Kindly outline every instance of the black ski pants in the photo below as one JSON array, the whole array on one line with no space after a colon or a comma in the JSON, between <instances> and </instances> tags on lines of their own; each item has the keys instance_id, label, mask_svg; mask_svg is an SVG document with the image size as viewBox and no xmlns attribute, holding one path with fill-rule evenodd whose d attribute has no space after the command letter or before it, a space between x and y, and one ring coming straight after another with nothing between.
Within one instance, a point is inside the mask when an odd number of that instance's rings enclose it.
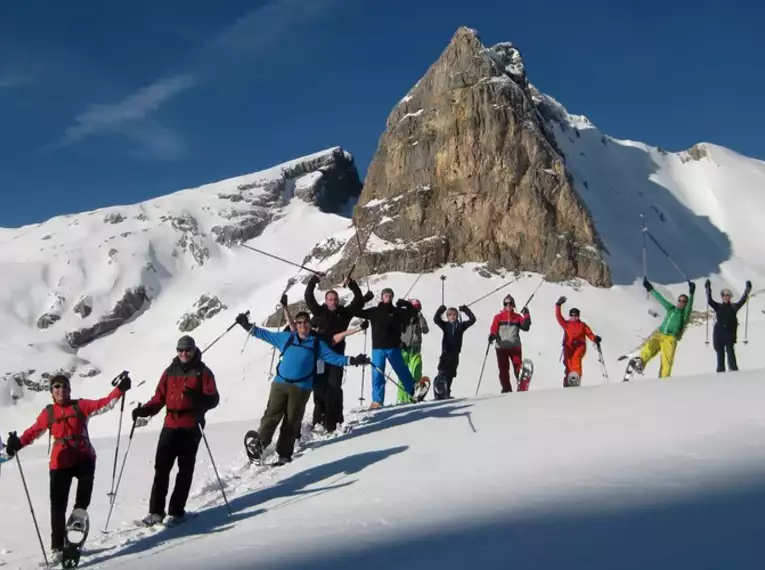
<instances>
[{"instance_id":1,"label":"black ski pants","mask_svg":"<svg viewBox=\"0 0 765 570\"><path fill-rule=\"evenodd\" d=\"M440 356L438 366L438 374L434 382L434 398L438 400L451 397L451 389L453 381L456 376L459 363L459 352L449 351L444 351ZM443 384L443 392L439 397L439 390L436 389L435 383Z\"/></svg>"},{"instance_id":2,"label":"black ski pants","mask_svg":"<svg viewBox=\"0 0 765 570\"><path fill-rule=\"evenodd\" d=\"M264 449L272 442L274 434L280 422L282 423L276 446L276 450L279 457L288 458L292 457L296 440L300 434L300 430L306 406L310 398L311 390L304 390L295 384L273 381L271 385L268 403L260 423L259 434L262 445Z\"/></svg>"},{"instance_id":3,"label":"black ski pants","mask_svg":"<svg viewBox=\"0 0 765 570\"><path fill-rule=\"evenodd\" d=\"M328 432L334 432L338 424L343 423L344 419L343 412L343 396L342 382L345 368L324 363L324 372L316 376L313 389L313 398L314 404L313 421L314 425L321 423Z\"/></svg>"},{"instance_id":4,"label":"black ski pants","mask_svg":"<svg viewBox=\"0 0 765 570\"><path fill-rule=\"evenodd\" d=\"M163 427L160 434L155 459L155 474L151 492L149 510L151 514L166 515L165 507L166 499L169 488L170 473L176 460L178 465L178 471L173 492L170 498L167 514L174 516L184 516L185 508L193 479L197 452L201 438L201 433L198 427L190 428L171 428Z\"/></svg>"},{"instance_id":5,"label":"black ski pants","mask_svg":"<svg viewBox=\"0 0 765 570\"><path fill-rule=\"evenodd\" d=\"M725 331L715 330L713 333L713 346L717 355L717 372L725 372L726 369L725 364L727 356L728 371L737 371L738 369L735 351L735 345L736 339L735 335Z\"/></svg>"},{"instance_id":6,"label":"black ski pants","mask_svg":"<svg viewBox=\"0 0 765 570\"><path fill-rule=\"evenodd\" d=\"M96 464L95 460L88 458L71 467L60 469L50 470L50 498L51 520L51 549L56 550L62 550L64 546L66 527L66 515L71 487L74 477L78 480L75 503L75 508L87 509L91 501Z\"/></svg>"}]
</instances>

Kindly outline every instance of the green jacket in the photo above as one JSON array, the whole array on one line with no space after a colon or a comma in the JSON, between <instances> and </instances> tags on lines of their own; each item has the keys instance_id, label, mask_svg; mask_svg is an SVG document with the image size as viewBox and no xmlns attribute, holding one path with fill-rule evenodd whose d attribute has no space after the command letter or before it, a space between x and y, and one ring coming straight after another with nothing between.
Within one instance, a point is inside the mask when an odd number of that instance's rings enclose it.
<instances>
[{"instance_id":1,"label":"green jacket","mask_svg":"<svg viewBox=\"0 0 765 570\"><path fill-rule=\"evenodd\" d=\"M688 295L689 300L685 308L681 309L667 300L659 293L655 289L651 289L651 293L658 302L664 307L667 312L658 330L662 334L675 337L680 341L691 315L694 297L692 294Z\"/></svg>"}]
</instances>

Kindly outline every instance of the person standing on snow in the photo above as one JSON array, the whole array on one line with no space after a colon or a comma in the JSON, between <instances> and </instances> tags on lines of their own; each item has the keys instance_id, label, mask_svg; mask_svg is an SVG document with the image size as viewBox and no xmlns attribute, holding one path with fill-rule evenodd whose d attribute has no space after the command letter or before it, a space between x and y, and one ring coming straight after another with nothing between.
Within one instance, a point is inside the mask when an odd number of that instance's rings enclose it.
<instances>
[{"instance_id":1,"label":"person standing on snow","mask_svg":"<svg viewBox=\"0 0 765 570\"><path fill-rule=\"evenodd\" d=\"M653 285L644 277L643 285L666 310L666 314L658 330L650 336L641 348L635 363L636 370L641 374L645 371L645 366L657 353L661 352L660 378L668 378L671 374L675 354L678 342L682 337L691 315L695 289L695 284L689 280L689 295L682 294L678 297L677 304L673 305L654 289Z\"/></svg>"},{"instance_id":2,"label":"person standing on snow","mask_svg":"<svg viewBox=\"0 0 765 570\"><path fill-rule=\"evenodd\" d=\"M50 381L50 388L53 404L47 406L38 416L34 424L19 437L15 431L8 434L5 451L11 457L30 444L48 430L53 441L49 462L51 538L52 564L58 563L62 560L66 529L66 514L71 486L74 478L78 480L74 509L87 510L91 502L96 466L96 453L89 439L87 425L90 418L111 409L119 398L131 388L130 376L124 375L117 386L104 398L98 400L72 399L70 379L65 374L55 374Z\"/></svg>"},{"instance_id":3,"label":"person standing on snow","mask_svg":"<svg viewBox=\"0 0 765 570\"><path fill-rule=\"evenodd\" d=\"M421 352L422 346L422 334L429 334L429 328L426 320L422 313L422 309L421 302L417 299L411 299L409 302L417 313L410 317L401 335L401 350L404 361L412 376L415 385L420 382L422 375L422 369L423 365ZM397 403L409 403L409 398L402 385L399 385L397 395Z\"/></svg>"},{"instance_id":4,"label":"person standing on snow","mask_svg":"<svg viewBox=\"0 0 765 570\"><path fill-rule=\"evenodd\" d=\"M528 332L531 324L530 314L527 307L523 307L520 314L515 311L515 300L510 294L503 299L503 310L495 316L492 323L488 340L490 344L496 341L496 354L499 371L499 378L503 393L512 392L512 387L509 374L510 363L512 363L513 369L516 379L520 379L522 363L522 344L520 336L521 331ZM519 385L518 390L525 391L526 387Z\"/></svg>"},{"instance_id":5,"label":"person standing on snow","mask_svg":"<svg viewBox=\"0 0 765 570\"><path fill-rule=\"evenodd\" d=\"M721 293L722 302L718 303L711 298L711 284L708 278L705 283L707 302L715 312L715 322L713 330L713 346L717 356L717 372L725 372L725 362L727 354L728 371L737 371L738 369L734 345L737 341L737 330L738 326L737 313L746 302L752 287L751 281L747 281L744 293L737 303L731 303L732 293L730 289L724 288Z\"/></svg>"},{"instance_id":6,"label":"person standing on snow","mask_svg":"<svg viewBox=\"0 0 765 570\"><path fill-rule=\"evenodd\" d=\"M346 279L343 285L349 287L353 294L353 299L348 306L340 305L338 293L334 290L327 291L324 296L324 303L320 306L315 298L315 289L322 275L312 274L305 290L304 299L313 316L312 325L316 333L329 346L332 351L341 356L345 354L346 344L345 337L351 333L348 328L353 318L353 311L364 306L364 298L358 285L353 279ZM344 367L322 362L323 370L316 375L313 385L314 408L313 425L321 424L327 432L332 433L343 420L343 395L342 384Z\"/></svg>"},{"instance_id":7,"label":"person standing on snow","mask_svg":"<svg viewBox=\"0 0 765 570\"><path fill-rule=\"evenodd\" d=\"M366 309L358 309L354 316L369 320L371 324L373 349L372 354L372 382L373 388L372 403L368 409L378 409L384 405L386 379L384 374L386 360L390 363L406 393L408 401L412 401L414 392L414 380L404 360L400 345L403 327L416 315L416 311L410 303L402 299L393 304L394 294L391 288L383 288L381 295L381 301L377 306Z\"/></svg>"},{"instance_id":8,"label":"person standing on snow","mask_svg":"<svg viewBox=\"0 0 765 570\"><path fill-rule=\"evenodd\" d=\"M142 521L144 525L149 526L162 522L167 514L165 509L170 473L177 459L178 471L173 492L168 505L169 524L176 524L185 520L185 508L193 478L197 453L205 423L204 414L218 405L219 396L213 372L202 362L200 352L191 336L184 335L177 342L177 354L161 376L154 395L148 402L135 408L132 413L133 420L153 416L166 406L166 414L157 445L154 468L155 472L150 496L149 513Z\"/></svg>"},{"instance_id":9,"label":"person standing on snow","mask_svg":"<svg viewBox=\"0 0 765 570\"><path fill-rule=\"evenodd\" d=\"M555 304L555 315L558 322L564 331L563 348L563 356L565 371L563 387L570 387L569 376L574 371L580 383L583 375L582 362L587 350L586 340L589 339L599 346L602 340L600 336L595 335L587 324L580 320L580 310L572 307L569 312L569 320L564 319L561 312L561 307L567 300L565 296L561 296Z\"/></svg>"},{"instance_id":10,"label":"person standing on snow","mask_svg":"<svg viewBox=\"0 0 765 570\"><path fill-rule=\"evenodd\" d=\"M273 332L251 324L245 312L237 315L236 322L253 336L277 348L281 354L276 370L276 374L271 384L268 402L260 423L259 429L251 450L253 459L261 459L264 450L270 445L277 426L282 422L280 433L276 445L280 463L291 462L295 444L317 372L317 361L322 360L328 364L339 367L364 365L369 363L368 356L361 354L355 357L346 357L330 349L326 342L312 332L309 312L301 311L295 315L294 322L298 332Z\"/></svg>"},{"instance_id":11,"label":"person standing on snow","mask_svg":"<svg viewBox=\"0 0 765 570\"><path fill-rule=\"evenodd\" d=\"M456 376L459 363L459 356L462 348L464 332L476 323L476 317L466 304L458 308L468 316L468 321L460 322L458 318L459 314L457 309L452 307L448 309L442 304L437 310L434 316L434 322L443 332L441 347L441 353L438 365L438 374L434 381L434 395L436 400L451 398L451 389L453 381ZM445 311L447 319L445 323L442 317Z\"/></svg>"}]
</instances>

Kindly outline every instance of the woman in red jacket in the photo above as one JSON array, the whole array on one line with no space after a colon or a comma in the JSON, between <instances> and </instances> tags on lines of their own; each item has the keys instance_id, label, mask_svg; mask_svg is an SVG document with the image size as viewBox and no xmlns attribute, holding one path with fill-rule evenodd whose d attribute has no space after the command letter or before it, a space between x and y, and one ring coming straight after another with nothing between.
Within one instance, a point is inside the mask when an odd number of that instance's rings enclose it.
<instances>
[{"instance_id":1,"label":"woman in red jacket","mask_svg":"<svg viewBox=\"0 0 765 570\"><path fill-rule=\"evenodd\" d=\"M9 434L5 451L10 457L32 443L47 430L53 441L50 457L51 544L53 563L60 561L64 544L66 521L66 513L71 485L74 478L78 478L78 483L74 508L87 510L91 500L96 462L96 453L89 439L87 425L89 418L109 410L123 393L130 389L131 381L126 374L108 396L99 400L71 399L71 387L69 378L63 374L57 374L50 379L50 389L54 403L42 410L34 424L19 437L15 431Z\"/></svg>"},{"instance_id":2,"label":"woman in red jacket","mask_svg":"<svg viewBox=\"0 0 765 570\"><path fill-rule=\"evenodd\" d=\"M496 354L499 371L499 377L502 388L502 393L512 392L509 371L510 361L512 364L516 379L520 379L522 360L522 345L520 337L520 331L529 332L531 321L528 307L523 307L520 314L516 312L514 298L508 294L503 301L504 309L494 317L490 331L489 339L490 344L496 341ZM519 391L526 391L529 383L525 382L518 387Z\"/></svg>"},{"instance_id":3,"label":"woman in red jacket","mask_svg":"<svg viewBox=\"0 0 765 570\"><path fill-rule=\"evenodd\" d=\"M581 382L582 372L582 361L586 353L586 339L589 339L599 345L602 339L593 333L589 326L580 319L580 310L573 307L569 312L569 320L564 319L561 312L561 307L566 301L566 297L561 296L555 304L555 312L557 320L564 330L563 349L563 357L565 370L564 387L568 387L572 385L569 380L569 375L574 371L578 377L578 382Z\"/></svg>"}]
</instances>

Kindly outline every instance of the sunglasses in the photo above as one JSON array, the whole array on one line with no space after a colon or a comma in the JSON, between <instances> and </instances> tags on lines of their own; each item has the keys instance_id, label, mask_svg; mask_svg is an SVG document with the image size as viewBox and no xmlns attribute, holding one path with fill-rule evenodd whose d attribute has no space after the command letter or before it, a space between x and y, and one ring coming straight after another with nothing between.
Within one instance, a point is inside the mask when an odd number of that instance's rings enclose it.
<instances>
[{"instance_id":1,"label":"sunglasses","mask_svg":"<svg viewBox=\"0 0 765 570\"><path fill-rule=\"evenodd\" d=\"M177 352L180 353L192 353L194 350L194 348L177 348Z\"/></svg>"},{"instance_id":2,"label":"sunglasses","mask_svg":"<svg viewBox=\"0 0 765 570\"><path fill-rule=\"evenodd\" d=\"M65 388L69 388L69 385L61 383L55 383L57 384L53 384L52 387L53 389L60 390Z\"/></svg>"}]
</instances>

